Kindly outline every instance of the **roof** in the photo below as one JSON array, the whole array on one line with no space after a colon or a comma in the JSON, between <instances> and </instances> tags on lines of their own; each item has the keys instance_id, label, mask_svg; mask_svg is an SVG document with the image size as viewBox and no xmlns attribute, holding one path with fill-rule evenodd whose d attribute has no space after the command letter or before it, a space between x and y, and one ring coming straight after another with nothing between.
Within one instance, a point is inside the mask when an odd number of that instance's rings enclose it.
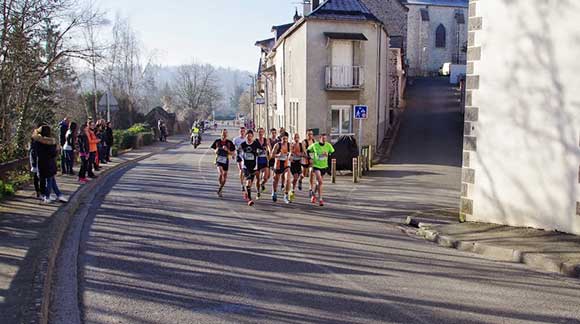
<instances>
[{"instance_id":1,"label":"roof","mask_svg":"<svg viewBox=\"0 0 580 324\"><path fill-rule=\"evenodd\" d=\"M270 49L272 49L275 44L276 39L274 38L268 38L270 39L260 40L255 43L255 46L259 47L265 50Z\"/></svg>"},{"instance_id":2,"label":"roof","mask_svg":"<svg viewBox=\"0 0 580 324\"><path fill-rule=\"evenodd\" d=\"M406 5L423 5L436 6L459 7L468 8L469 4L469 0L406 0L404 1Z\"/></svg>"},{"instance_id":3,"label":"roof","mask_svg":"<svg viewBox=\"0 0 580 324\"><path fill-rule=\"evenodd\" d=\"M342 33L326 32L323 34L327 37L331 39L352 40L356 40L367 41L368 39L364 34L360 33Z\"/></svg>"},{"instance_id":4,"label":"roof","mask_svg":"<svg viewBox=\"0 0 580 324\"><path fill-rule=\"evenodd\" d=\"M271 31L275 33L275 38L278 39L287 31L294 25L294 21L293 23L290 23L282 25L272 26L272 30Z\"/></svg>"},{"instance_id":5,"label":"roof","mask_svg":"<svg viewBox=\"0 0 580 324\"><path fill-rule=\"evenodd\" d=\"M307 18L311 18L335 20L358 20L362 21L371 20L381 23L381 21L375 16L372 13L360 0L327 0L307 16Z\"/></svg>"}]
</instances>

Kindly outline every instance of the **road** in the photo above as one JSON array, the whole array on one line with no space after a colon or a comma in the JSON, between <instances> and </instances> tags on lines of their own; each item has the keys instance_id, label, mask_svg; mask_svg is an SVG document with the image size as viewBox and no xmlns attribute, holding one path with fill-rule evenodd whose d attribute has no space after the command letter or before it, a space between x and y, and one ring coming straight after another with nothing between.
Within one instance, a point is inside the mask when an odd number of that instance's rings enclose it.
<instances>
[{"instance_id":1,"label":"road","mask_svg":"<svg viewBox=\"0 0 580 324\"><path fill-rule=\"evenodd\" d=\"M247 207L241 198L237 182L231 177L224 199L217 199L212 156L209 150L183 145L143 161L130 169L120 171L96 196L86 222L79 258L80 288L82 318L85 323L383 323L580 323L578 308L580 285L578 281L530 271L520 265L499 263L482 259L474 255L443 249L404 235L387 221L384 215L401 210L401 206L385 204L368 178L357 187L344 178L329 188L328 207L320 208L308 204L304 194L300 194L297 203L289 206L267 200L259 200L255 208Z\"/></svg>"}]
</instances>

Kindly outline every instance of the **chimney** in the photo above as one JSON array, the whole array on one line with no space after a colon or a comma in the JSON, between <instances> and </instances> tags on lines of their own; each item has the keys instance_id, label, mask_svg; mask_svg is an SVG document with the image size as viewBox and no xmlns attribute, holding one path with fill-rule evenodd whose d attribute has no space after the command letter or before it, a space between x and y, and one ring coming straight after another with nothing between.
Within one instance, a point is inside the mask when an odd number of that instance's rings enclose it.
<instances>
[{"instance_id":1,"label":"chimney","mask_svg":"<svg viewBox=\"0 0 580 324\"><path fill-rule=\"evenodd\" d=\"M303 3L303 16L305 17L310 14L312 10L311 5L311 0L304 0Z\"/></svg>"}]
</instances>

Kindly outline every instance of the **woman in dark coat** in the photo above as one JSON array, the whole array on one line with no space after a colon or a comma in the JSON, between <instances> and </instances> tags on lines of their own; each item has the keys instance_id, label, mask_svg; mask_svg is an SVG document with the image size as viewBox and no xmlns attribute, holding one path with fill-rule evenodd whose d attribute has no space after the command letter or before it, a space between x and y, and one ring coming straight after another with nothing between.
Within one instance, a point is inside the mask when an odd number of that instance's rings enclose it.
<instances>
[{"instance_id":1,"label":"woman in dark coat","mask_svg":"<svg viewBox=\"0 0 580 324\"><path fill-rule=\"evenodd\" d=\"M33 139L36 143L37 158L38 160L37 164L41 188L44 196L43 203L50 203L54 201L51 197L51 191L54 191L59 201L64 202L69 202L62 194L59 189L56 181L57 167L56 159L58 155L58 149L56 141L51 135L51 127L44 125L33 135Z\"/></svg>"}]
</instances>

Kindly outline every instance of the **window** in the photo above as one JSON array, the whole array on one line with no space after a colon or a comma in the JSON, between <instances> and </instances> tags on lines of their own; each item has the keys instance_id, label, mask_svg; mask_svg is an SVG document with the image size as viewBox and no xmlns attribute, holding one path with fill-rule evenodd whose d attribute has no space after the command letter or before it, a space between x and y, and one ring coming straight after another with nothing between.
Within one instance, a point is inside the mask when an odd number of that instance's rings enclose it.
<instances>
[{"instance_id":1,"label":"window","mask_svg":"<svg viewBox=\"0 0 580 324\"><path fill-rule=\"evenodd\" d=\"M445 27L441 24L437 27L436 32L436 44L435 44L437 48L445 48L446 46L446 31Z\"/></svg>"},{"instance_id":2,"label":"window","mask_svg":"<svg viewBox=\"0 0 580 324\"><path fill-rule=\"evenodd\" d=\"M299 103L296 101L292 101L294 102L290 102L289 121L289 133L292 138L294 134L298 132L298 117Z\"/></svg>"},{"instance_id":3,"label":"window","mask_svg":"<svg viewBox=\"0 0 580 324\"><path fill-rule=\"evenodd\" d=\"M352 106L331 106L331 135L344 135L353 134L353 125L352 120L353 110Z\"/></svg>"}]
</instances>

